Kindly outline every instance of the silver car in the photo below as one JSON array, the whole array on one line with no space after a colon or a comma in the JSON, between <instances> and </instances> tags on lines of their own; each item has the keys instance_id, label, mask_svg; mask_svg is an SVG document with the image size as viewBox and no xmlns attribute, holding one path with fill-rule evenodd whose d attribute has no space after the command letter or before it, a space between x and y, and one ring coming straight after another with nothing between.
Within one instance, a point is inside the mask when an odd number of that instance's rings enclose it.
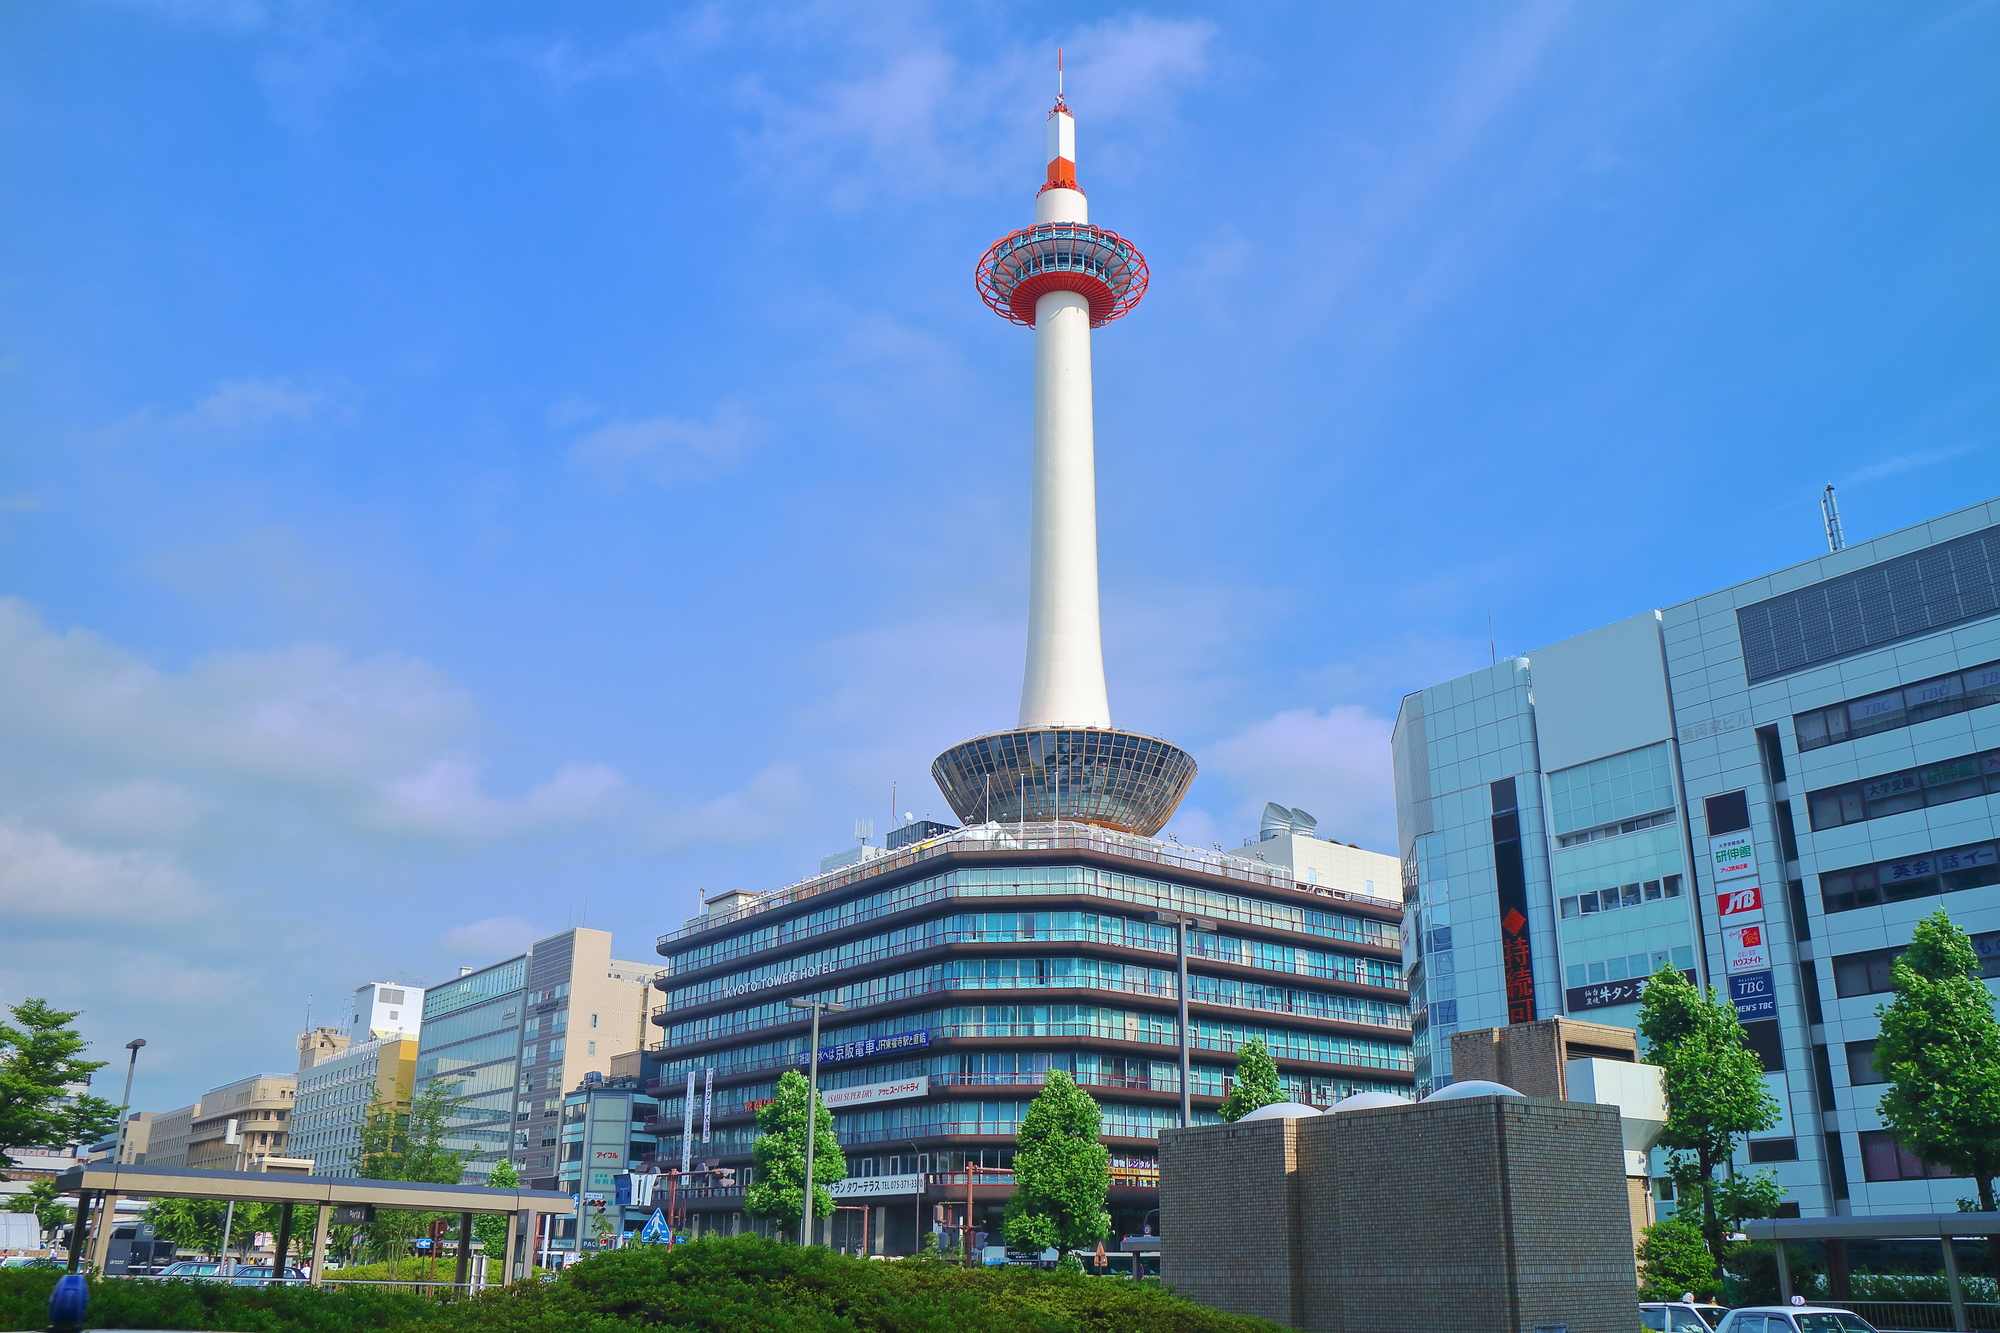
<instances>
[{"instance_id":1,"label":"silver car","mask_svg":"<svg viewBox=\"0 0 2000 1333\"><path fill-rule=\"evenodd\" d=\"M1790 1306L1762 1306L1746 1307L1731 1311L1719 1327L1718 1333L1879 1333L1875 1326L1852 1312L1836 1307L1798 1303Z\"/></svg>"}]
</instances>

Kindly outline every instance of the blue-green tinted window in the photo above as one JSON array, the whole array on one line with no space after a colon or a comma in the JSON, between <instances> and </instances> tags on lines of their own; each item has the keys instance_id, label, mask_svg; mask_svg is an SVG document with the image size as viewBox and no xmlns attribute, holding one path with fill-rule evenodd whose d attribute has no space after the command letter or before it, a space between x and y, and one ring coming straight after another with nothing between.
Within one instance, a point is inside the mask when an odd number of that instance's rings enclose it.
<instances>
[{"instance_id":1,"label":"blue-green tinted window","mask_svg":"<svg viewBox=\"0 0 2000 1333\"><path fill-rule=\"evenodd\" d=\"M1662 743L1568 768L1549 776L1552 813L1557 834L1614 825L1633 818L1671 809L1674 805L1671 766L1666 744Z\"/></svg>"}]
</instances>

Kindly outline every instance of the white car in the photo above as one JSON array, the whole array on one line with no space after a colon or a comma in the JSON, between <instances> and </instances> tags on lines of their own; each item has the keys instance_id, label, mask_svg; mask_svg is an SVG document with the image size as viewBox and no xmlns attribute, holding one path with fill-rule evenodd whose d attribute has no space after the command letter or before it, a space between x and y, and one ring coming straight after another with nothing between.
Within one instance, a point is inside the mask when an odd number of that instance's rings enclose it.
<instances>
[{"instance_id":1,"label":"white car","mask_svg":"<svg viewBox=\"0 0 2000 1333\"><path fill-rule=\"evenodd\" d=\"M1875 1326L1853 1312L1835 1307L1796 1303L1790 1306L1755 1306L1733 1310L1723 1320L1717 1333L1879 1333Z\"/></svg>"},{"instance_id":2,"label":"white car","mask_svg":"<svg viewBox=\"0 0 2000 1333\"><path fill-rule=\"evenodd\" d=\"M1640 1303L1640 1323L1643 1330L1656 1330L1660 1333L1713 1333L1720 1321L1728 1312L1726 1307L1711 1303L1695 1301L1690 1297L1677 1301Z\"/></svg>"}]
</instances>

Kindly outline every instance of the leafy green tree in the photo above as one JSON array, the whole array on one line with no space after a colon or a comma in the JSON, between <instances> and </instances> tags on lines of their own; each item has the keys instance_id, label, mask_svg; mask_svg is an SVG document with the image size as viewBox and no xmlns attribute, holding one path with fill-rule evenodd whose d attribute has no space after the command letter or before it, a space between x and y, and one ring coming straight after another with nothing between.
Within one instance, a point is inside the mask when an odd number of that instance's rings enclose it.
<instances>
[{"instance_id":1,"label":"leafy green tree","mask_svg":"<svg viewBox=\"0 0 2000 1333\"><path fill-rule=\"evenodd\" d=\"M1910 944L1892 966L1893 1001L1877 1010L1882 1025L1876 1048L1876 1066L1890 1085L1880 1100L1881 1115L1898 1141L1921 1158L1974 1178L1980 1212L1995 1211L1994 1177L2000 1173L2000 1026L1969 937L1942 908L1917 924Z\"/></svg>"},{"instance_id":2,"label":"leafy green tree","mask_svg":"<svg viewBox=\"0 0 2000 1333\"><path fill-rule=\"evenodd\" d=\"M451 1123L464 1101L457 1079L438 1078L427 1084L413 1099L409 1111L400 1112L375 1100L368 1108L361 1131L359 1174L365 1178L454 1185L463 1179L467 1155L447 1146ZM410 1241L423 1233L432 1214L402 1210L381 1210L367 1228L367 1247L386 1258L403 1254Z\"/></svg>"},{"instance_id":3,"label":"leafy green tree","mask_svg":"<svg viewBox=\"0 0 2000 1333\"><path fill-rule=\"evenodd\" d=\"M1286 1100L1275 1062L1263 1040L1252 1037L1240 1048L1232 1087L1221 1105L1220 1114L1224 1121L1234 1122L1256 1109Z\"/></svg>"},{"instance_id":4,"label":"leafy green tree","mask_svg":"<svg viewBox=\"0 0 2000 1333\"><path fill-rule=\"evenodd\" d=\"M33 1213L42 1232L48 1234L69 1223L73 1217L73 1210L62 1202L53 1180L45 1177L34 1181L25 1192L14 1197L8 1204L8 1211L18 1213Z\"/></svg>"},{"instance_id":5,"label":"leafy green tree","mask_svg":"<svg viewBox=\"0 0 2000 1333\"><path fill-rule=\"evenodd\" d=\"M81 1011L61 1011L32 996L11 1008L12 1022L0 1021L0 1174L11 1164L9 1152L26 1147L71 1145L93 1140L117 1125L119 1113L114 1105L90 1095L72 1095L68 1088L85 1081L105 1063L81 1059L86 1043L71 1025Z\"/></svg>"},{"instance_id":6,"label":"leafy green tree","mask_svg":"<svg viewBox=\"0 0 2000 1333\"><path fill-rule=\"evenodd\" d=\"M163 1198L151 1201L144 1210L143 1219L152 1226L158 1238L171 1242L178 1248L204 1254L220 1255L225 1208L223 1201ZM241 1233L241 1216L236 1231L231 1238L233 1246Z\"/></svg>"},{"instance_id":7,"label":"leafy green tree","mask_svg":"<svg viewBox=\"0 0 2000 1333\"><path fill-rule=\"evenodd\" d=\"M833 1128L831 1113L813 1093L804 1075L789 1069L778 1079L771 1102L757 1111L759 1137L753 1147L754 1178L745 1195L746 1210L754 1215L774 1219L787 1228L796 1228L802 1220L804 1201L805 1142L810 1122L814 1136L814 1216L820 1218L831 1216L834 1202L825 1186L847 1178L846 1162Z\"/></svg>"},{"instance_id":8,"label":"leafy green tree","mask_svg":"<svg viewBox=\"0 0 2000 1333\"><path fill-rule=\"evenodd\" d=\"M1642 1300L1671 1301L1690 1291L1703 1300L1711 1298L1721 1290L1721 1281L1715 1276L1713 1260L1699 1224L1690 1217L1678 1215L1657 1221L1645 1229L1638 1253L1641 1276L1639 1295Z\"/></svg>"},{"instance_id":9,"label":"leafy green tree","mask_svg":"<svg viewBox=\"0 0 2000 1333\"><path fill-rule=\"evenodd\" d=\"M1038 1251L1052 1247L1064 1250L1096 1243L1109 1235L1111 1221L1107 1205L1110 1177L1108 1151L1100 1139L1102 1118L1098 1105L1064 1071L1050 1070L1043 1089L1030 1106L1021 1126L1014 1157L1015 1191L1006 1208L1004 1229L1007 1243L1016 1249Z\"/></svg>"},{"instance_id":10,"label":"leafy green tree","mask_svg":"<svg viewBox=\"0 0 2000 1333\"><path fill-rule=\"evenodd\" d=\"M475 1237L487 1255L490 1263L498 1264L504 1261L507 1229L507 1217L496 1214L481 1214L474 1220ZM492 1167L486 1183L493 1188L516 1188L519 1184L519 1175L509 1159L503 1158Z\"/></svg>"},{"instance_id":11,"label":"leafy green tree","mask_svg":"<svg viewBox=\"0 0 2000 1333\"><path fill-rule=\"evenodd\" d=\"M1767 1089L1759 1059L1745 1044L1745 1035L1733 1005L1712 993L1705 995L1674 968L1666 964L1648 982L1640 1004L1639 1030L1647 1045L1647 1060L1663 1069L1668 1115L1658 1145L1669 1153L1670 1172L1684 1203L1698 1202L1702 1231L1716 1277L1723 1275L1731 1208L1757 1205L1767 1194L1762 1186L1717 1186L1715 1170L1731 1162L1738 1137L1776 1125L1780 1108Z\"/></svg>"}]
</instances>

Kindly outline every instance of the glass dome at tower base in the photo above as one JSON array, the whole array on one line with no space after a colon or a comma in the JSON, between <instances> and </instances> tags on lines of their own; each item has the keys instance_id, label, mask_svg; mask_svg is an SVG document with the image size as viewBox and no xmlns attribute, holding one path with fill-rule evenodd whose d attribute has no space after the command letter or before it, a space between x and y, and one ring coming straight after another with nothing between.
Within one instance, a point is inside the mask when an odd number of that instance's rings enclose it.
<instances>
[{"instance_id":1,"label":"glass dome at tower base","mask_svg":"<svg viewBox=\"0 0 2000 1333\"><path fill-rule=\"evenodd\" d=\"M1196 772L1196 763L1184 750L1160 738L1107 728L1040 727L994 733L963 741L934 760L932 775L962 823L1072 820L1151 837L1165 825L1188 791Z\"/></svg>"}]
</instances>

